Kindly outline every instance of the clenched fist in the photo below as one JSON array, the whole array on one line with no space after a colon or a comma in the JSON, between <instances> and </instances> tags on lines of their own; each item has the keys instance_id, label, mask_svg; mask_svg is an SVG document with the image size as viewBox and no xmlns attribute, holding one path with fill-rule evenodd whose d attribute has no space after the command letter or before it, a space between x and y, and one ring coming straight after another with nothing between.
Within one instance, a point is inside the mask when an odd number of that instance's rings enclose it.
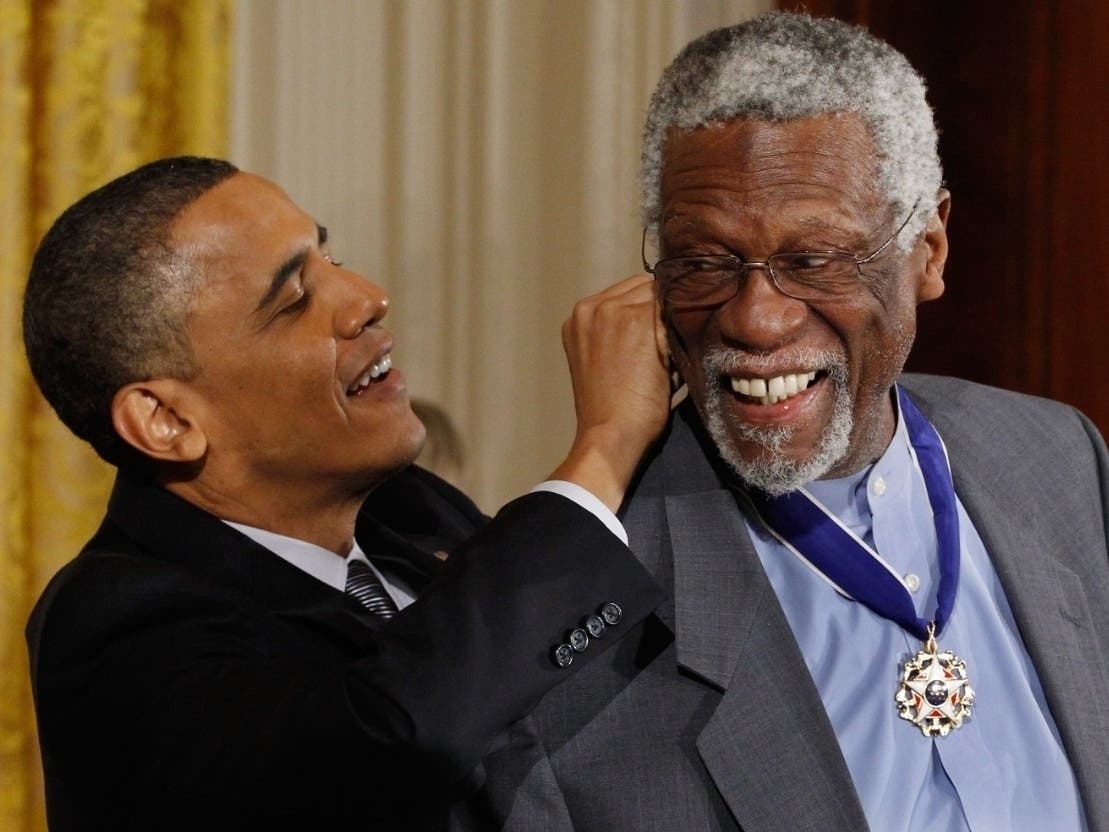
<instances>
[{"instance_id":1,"label":"clenched fist","mask_svg":"<svg viewBox=\"0 0 1109 832\"><path fill-rule=\"evenodd\" d=\"M643 453L664 428L669 414L670 388L666 332L660 319L654 281L647 275L637 275L577 302L570 318L563 324L562 335L572 378L577 420L576 438L567 459L555 472L551 478L570 480L590 490L615 512Z\"/></svg>"}]
</instances>

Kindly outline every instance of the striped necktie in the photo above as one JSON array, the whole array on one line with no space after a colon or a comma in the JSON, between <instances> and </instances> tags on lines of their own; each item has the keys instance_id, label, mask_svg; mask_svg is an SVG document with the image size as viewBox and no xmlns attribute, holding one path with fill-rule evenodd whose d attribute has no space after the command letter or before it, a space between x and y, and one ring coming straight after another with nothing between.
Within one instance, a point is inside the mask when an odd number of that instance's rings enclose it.
<instances>
[{"instance_id":1,"label":"striped necktie","mask_svg":"<svg viewBox=\"0 0 1109 832\"><path fill-rule=\"evenodd\" d=\"M386 620L390 619L398 610L397 606L368 564L359 558L349 558L348 563L348 571L345 592L353 597L374 614Z\"/></svg>"}]
</instances>

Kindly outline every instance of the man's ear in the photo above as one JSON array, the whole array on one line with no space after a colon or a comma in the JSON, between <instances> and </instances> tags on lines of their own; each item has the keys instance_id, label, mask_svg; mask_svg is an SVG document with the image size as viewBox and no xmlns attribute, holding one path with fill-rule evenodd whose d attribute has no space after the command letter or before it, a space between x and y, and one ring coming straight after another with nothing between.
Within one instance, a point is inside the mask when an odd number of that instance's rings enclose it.
<instances>
[{"instance_id":1,"label":"man's ear","mask_svg":"<svg viewBox=\"0 0 1109 832\"><path fill-rule=\"evenodd\" d=\"M951 203L950 191L940 188L937 207L928 220L923 239L926 257L923 275L918 286L917 299L919 303L937 299L943 294L945 286L943 278L943 273L948 251L948 243L946 229Z\"/></svg>"},{"instance_id":2,"label":"man's ear","mask_svg":"<svg viewBox=\"0 0 1109 832\"><path fill-rule=\"evenodd\" d=\"M126 385L115 394L112 405L112 420L116 431L125 441L147 456L165 462L196 462L205 455L208 445L208 438L198 424L191 418L182 382L172 379L155 379Z\"/></svg>"}]
</instances>

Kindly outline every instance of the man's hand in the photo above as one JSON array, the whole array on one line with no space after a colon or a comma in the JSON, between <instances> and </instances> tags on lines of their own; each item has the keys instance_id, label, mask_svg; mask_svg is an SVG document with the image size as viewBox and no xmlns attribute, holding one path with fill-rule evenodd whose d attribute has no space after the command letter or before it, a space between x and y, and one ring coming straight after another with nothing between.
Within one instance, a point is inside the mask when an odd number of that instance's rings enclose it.
<instances>
[{"instance_id":1,"label":"man's hand","mask_svg":"<svg viewBox=\"0 0 1109 832\"><path fill-rule=\"evenodd\" d=\"M639 274L578 302L562 330L563 342L571 370L578 426L575 441L567 458L550 478L572 481L590 491L614 512L618 509L629 482L644 451L663 429L668 418L670 393L666 331L660 319L654 283L650 277Z\"/></svg>"}]
</instances>

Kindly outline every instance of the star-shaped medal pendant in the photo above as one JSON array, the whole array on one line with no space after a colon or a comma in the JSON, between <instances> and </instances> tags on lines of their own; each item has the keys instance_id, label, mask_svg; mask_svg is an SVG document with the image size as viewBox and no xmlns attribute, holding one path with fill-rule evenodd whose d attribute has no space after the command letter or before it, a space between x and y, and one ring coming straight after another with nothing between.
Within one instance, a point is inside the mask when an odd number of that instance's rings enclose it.
<instances>
[{"instance_id":1,"label":"star-shaped medal pendant","mask_svg":"<svg viewBox=\"0 0 1109 832\"><path fill-rule=\"evenodd\" d=\"M951 652L939 652L934 637L935 625L929 625L928 638L923 649L905 663L899 688L895 697L901 717L918 726L926 737L945 736L952 730L959 727L970 713L974 695L967 676L965 663Z\"/></svg>"}]
</instances>

